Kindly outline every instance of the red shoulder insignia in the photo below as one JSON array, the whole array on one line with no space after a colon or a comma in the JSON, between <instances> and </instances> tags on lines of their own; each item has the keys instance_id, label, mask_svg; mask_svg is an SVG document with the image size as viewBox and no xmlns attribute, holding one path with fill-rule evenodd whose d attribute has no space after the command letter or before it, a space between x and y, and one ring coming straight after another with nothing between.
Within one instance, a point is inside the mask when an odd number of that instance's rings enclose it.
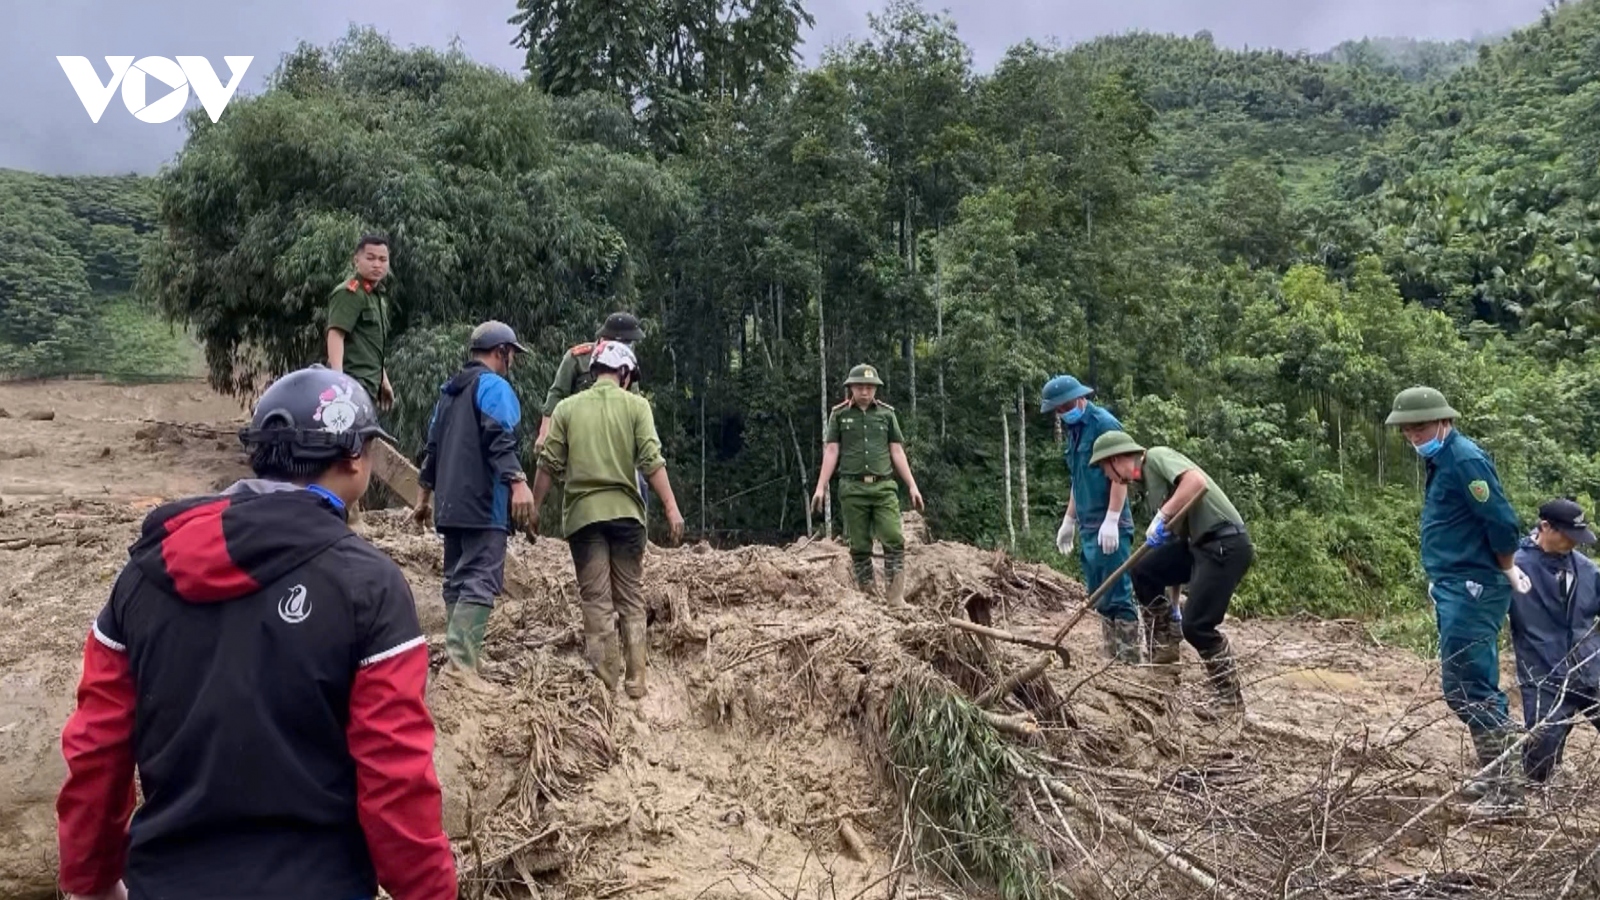
<instances>
[{"instance_id":1,"label":"red shoulder insignia","mask_svg":"<svg viewBox=\"0 0 1600 900\"><path fill-rule=\"evenodd\" d=\"M353 278L345 283L345 289L350 292L357 292L359 288L359 279Z\"/></svg>"},{"instance_id":2,"label":"red shoulder insignia","mask_svg":"<svg viewBox=\"0 0 1600 900\"><path fill-rule=\"evenodd\" d=\"M880 407L888 411L893 412L895 408L880 400L874 400L875 404Z\"/></svg>"},{"instance_id":3,"label":"red shoulder insignia","mask_svg":"<svg viewBox=\"0 0 1600 900\"><path fill-rule=\"evenodd\" d=\"M842 409L850 405L851 401L848 397L830 409L835 410Z\"/></svg>"},{"instance_id":4,"label":"red shoulder insignia","mask_svg":"<svg viewBox=\"0 0 1600 900\"><path fill-rule=\"evenodd\" d=\"M570 355L575 357L591 353L594 348L594 344L590 342L586 342L573 346L569 351Z\"/></svg>"}]
</instances>

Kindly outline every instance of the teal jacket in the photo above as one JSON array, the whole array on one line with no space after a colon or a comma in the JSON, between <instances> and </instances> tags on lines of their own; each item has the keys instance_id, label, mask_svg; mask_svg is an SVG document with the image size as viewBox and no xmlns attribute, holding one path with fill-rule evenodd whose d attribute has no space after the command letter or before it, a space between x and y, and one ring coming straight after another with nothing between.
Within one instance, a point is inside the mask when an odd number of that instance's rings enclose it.
<instances>
[{"instance_id":1,"label":"teal jacket","mask_svg":"<svg viewBox=\"0 0 1600 900\"><path fill-rule=\"evenodd\" d=\"M1431 581L1468 580L1487 585L1506 583L1495 554L1514 554L1523 533L1517 514L1504 494L1493 464L1474 442L1452 429L1439 451L1427 463L1427 476L1421 523L1421 556L1424 569Z\"/></svg>"},{"instance_id":2,"label":"teal jacket","mask_svg":"<svg viewBox=\"0 0 1600 900\"><path fill-rule=\"evenodd\" d=\"M1108 509L1111 484L1100 468L1089 463L1094 442L1103 433L1123 430L1120 422L1107 410L1091 402L1086 406L1084 415L1077 424L1066 425L1066 437L1063 454L1070 473L1072 494L1081 531L1098 531ZM1131 504L1124 501L1120 526L1126 530L1132 530Z\"/></svg>"}]
</instances>

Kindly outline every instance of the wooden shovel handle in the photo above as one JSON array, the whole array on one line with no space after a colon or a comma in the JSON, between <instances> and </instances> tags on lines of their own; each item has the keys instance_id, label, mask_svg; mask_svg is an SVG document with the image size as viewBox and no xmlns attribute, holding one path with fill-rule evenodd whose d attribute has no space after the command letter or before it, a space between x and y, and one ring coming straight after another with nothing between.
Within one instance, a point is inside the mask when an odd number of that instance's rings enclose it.
<instances>
[{"instance_id":1,"label":"wooden shovel handle","mask_svg":"<svg viewBox=\"0 0 1600 900\"><path fill-rule=\"evenodd\" d=\"M1052 643L1059 645L1070 631L1095 605L1102 596L1151 548L1149 544L1141 542L1124 562L1093 591L1084 604L1056 633L1052 639ZM1174 525L1181 521L1186 515L1206 494L1202 491L1181 507L1168 521Z\"/></svg>"}]
</instances>

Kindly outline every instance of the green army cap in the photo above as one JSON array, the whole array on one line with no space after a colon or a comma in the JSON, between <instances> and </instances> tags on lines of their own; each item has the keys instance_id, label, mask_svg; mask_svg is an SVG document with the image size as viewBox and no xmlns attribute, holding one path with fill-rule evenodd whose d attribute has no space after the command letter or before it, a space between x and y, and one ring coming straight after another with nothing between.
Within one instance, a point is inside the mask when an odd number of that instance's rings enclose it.
<instances>
[{"instance_id":1,"label":"green army cap","mask_svg":"<svg viewBox=\"0 0 1600 900\"><path fill-rule=\"evenodd\" d=\"M1450 406L1441 392L1431 387L1417 386L1402 390L1393 401L1392 411L1386 419L1386 425L1403 425L1457 419L1461 415Z\"/></svg>"},{"instance_id":2,"label":"green army cap","mask_svg":"<svg viewBox=\"0 0 1600 900\"><path fill-rule=\"evenodd\" d=\"M1096 465L1108 459L1128 454L1142 453L1146 450L1124 431L1109 431L1099 436L1092 446L1089 464Z\"/></svg>"},{"instance_id":3,"label":"green army cap","mask_svg":"<svg viewBox=\"0 0 1600 900\"><path fill-rule=\"evenodd\" d=\"M864 384L878 386L884 385L873 366L866 364L861 364L852 368L844 383L845 385Z\"/></svg>"}]
</instances>

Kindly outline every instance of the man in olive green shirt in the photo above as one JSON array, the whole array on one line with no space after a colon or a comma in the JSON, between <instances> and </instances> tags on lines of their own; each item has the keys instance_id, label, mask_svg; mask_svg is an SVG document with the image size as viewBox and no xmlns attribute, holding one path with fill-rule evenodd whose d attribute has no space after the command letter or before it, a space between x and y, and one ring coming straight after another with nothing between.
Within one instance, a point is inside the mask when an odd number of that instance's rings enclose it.
<instances>
[{"instance_id":1,"label":"man in olive green shirt","mask_svg":"<svg viewBox=\"0 0 1600 900\"><path fill-rule=\"evenodd\" d=\"M1221 490L1199 466L1177 451L1166 447L1143 448L1124 432L1114 431L1101 435L1094 443L1090 461L1116 483L1144 482L1145 501L1153 516L1146 537L1147 548L1131 571L1134 594L1154 626L1152 656L1155 663L1176 663L1178 656L1165 589L1170 586L1188 584L1188 595L1182 611L1182 635L1199 653L1221 704L1232 709L1242 709L1243 699L1236 664L1227 638L1218 631L1236 588L1253 562L1254 550L1240 514ZM1198 497L1182 521L1170 525L1173 516Z\"/></svg>"},{"instance_id":2,"label":"man in olive green shirt","mask_svg":"<svg viewBox=\"0 0 1600 900\"><path fill-rule=\"evenodd\" d=\"M903 448L903 436L894 409L876 398L876 391L883 383L871 365L857 365L844 382L851 395L831 410L824 437L824 455L811 505L819 511L825 501L825 489L836 467L841 475L840 505L858 587L867 594L877 594L872 551L875 536L883 546L885 579L889 582L888 599L894 607L904 606L905 577L903 567L904 548L895 472L906 483L914 509L922 512L924 505Z\"/></svg>"},{"instance_id":3,"label":"man in olive green shirt","mask_svg":"<svg viewBox=\"0 0 1600 900\"><path fill-rule=\"evenodd\" d=\"M327 315L326 345L329 368L346 373L363 386L381 409L389 409L393 403L393 391L386 369L386 356L390 325L390 313L385 282L389 267L389 249L386 238L365 234L358 242L353 260L356 276L340 284L331 295Z\"/></svg>"},{"instance_id":4,"label":"man in olive green shirt","mask_svg":"<svg viewBox=\"0 0 1600 900\"><path fill-rule=\"evenodd\" d=\"M542 410L542 420L535 442L536 450L544 445L556 406L564 399L588 388L596 380L590 366L597 343L586 342L572 347L563 356L547 393ZM645 336L637 318L627 312L616 312L607 317L596 338L599 342L619 341L631 347ZM639 393L638 382L628 385L628 391Z\"/></svg>"},{"instance_id":5,"label":"man in olive green shirt","mask_svg":"<svg viewBox=\"0 0 1600 900\"><path fill-rule=\"evenodd\" d=\"M617 647L618 619L621 627L628 696L637 699L645 696L646 609L642 595L642 563L645 546L644 509L634 473L642 471L664 503L673 543L681 539L684 523L672 491L650 407L645 398L626 392L626 385L635 378L639 367L631 349L620 341L605 344L590 362L596 381L592 388L562 400L554 409L547 440L539 452L539 469L535 480L531 527L537 531L540 505L555 480L563 480L562 528L575 565L585 636L585 658L609 690L615 690L622 666Z\"/></svg>"}]
</instances>

